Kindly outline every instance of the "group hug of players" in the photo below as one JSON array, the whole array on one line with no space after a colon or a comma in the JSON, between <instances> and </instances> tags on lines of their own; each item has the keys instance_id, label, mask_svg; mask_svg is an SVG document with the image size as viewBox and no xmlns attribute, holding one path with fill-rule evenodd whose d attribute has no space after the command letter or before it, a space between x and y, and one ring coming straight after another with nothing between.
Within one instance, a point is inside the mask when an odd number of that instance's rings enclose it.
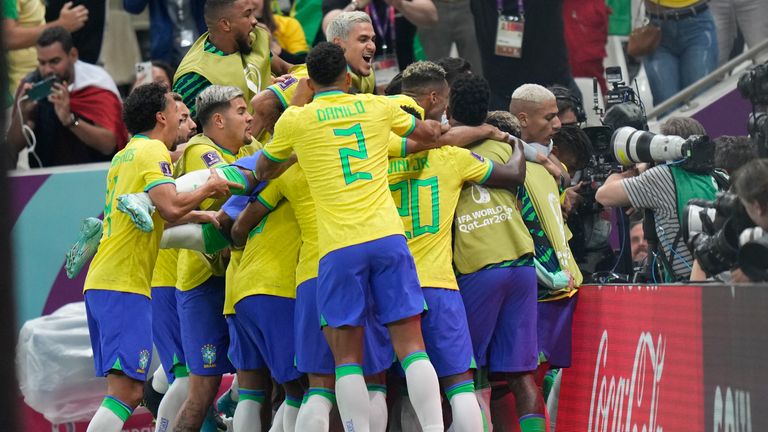
<instances>
[{"instance_id":1,"label":"group hug of players","mask_svg":"<svg viewBox=\"0 0 768 432\"><path fill-rule=\"evenodd\" d=\"M402 73L402 96L377 96L361 93L361 75L350 72L348 53L334 43L320 43L308 54L307 63L264 91L280 100L279 117L264 144L252 137L254 120L242 89L212 84L196 96L195 111L200 133L192 136L174 166L170 152L196 129L181 98L157 83L137 87L125 101L124 118L133 138L113 159L108 174L104 217L96 253L88 271L84 291L97 375L107 377L108 393L87 430L117 432L143 399L154 344L162 364L150 387L165 393L157 411L157 431L217 430L213 403L223 374L237 372L236 382L218 403L219 410L233 417L233 431L328 431L334 406L346 431L386 431L388 426L387 374L401 377L402 405L410 405L422 431L446 431L442 401L448 401L449 430L471 432L491 429L487 375L506 383L515 396L521 431L548 431L540 383L535 373L541 361L568 366L551 358L571 348L555 336L573 305L575 269L568 262L566 228L560 213L561 189L540 155L527 162L522 141L510 136L513 118L497 117L497 128L486 125L489 90L483 77L462 74L449 87L444 69L432 62L415 62ZM535 107L544 88L524 85L513 97ZM282 386L286 397L274 414L267 399L272 382ZM410 430L404 415L389 430ZM544 314L536 299L543 298L552 305Z\"/></svg>"}]
</instances>

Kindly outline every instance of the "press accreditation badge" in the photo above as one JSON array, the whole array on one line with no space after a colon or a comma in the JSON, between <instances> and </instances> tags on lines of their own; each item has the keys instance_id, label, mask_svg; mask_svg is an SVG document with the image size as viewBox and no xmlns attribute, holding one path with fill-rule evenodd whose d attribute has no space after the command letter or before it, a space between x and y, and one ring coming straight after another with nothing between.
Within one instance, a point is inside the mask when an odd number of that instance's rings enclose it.
<instances>
[{"instance_id":1,"label":"press accreditation badge","mask_svg":"<svg viewBox=\"0 0 768 432\"><path fill-rule=\"evenodd\" d=\"M373 65L375 75L376 87L387 86L400 71L397 58L394 54L385 54L375 58Z\"/></svg>"},{"instance_id":2,"label":"press accreditation badge","mask_svg":"<svg viewBox=\"0 0 768 432\"><path fill-rule=\"evenodd\" d=\"M500 15L498 21L495 51L496 55L517 58L522 58L522 48L524 29L524 21L521 17Z\"/></svg>"}]
</instances>

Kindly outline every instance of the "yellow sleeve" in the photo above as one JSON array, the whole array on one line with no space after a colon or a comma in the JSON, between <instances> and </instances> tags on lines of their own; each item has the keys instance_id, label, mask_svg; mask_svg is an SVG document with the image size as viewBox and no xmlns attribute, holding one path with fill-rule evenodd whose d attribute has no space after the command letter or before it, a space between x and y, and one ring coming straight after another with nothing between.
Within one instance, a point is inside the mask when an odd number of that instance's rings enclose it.
<instances>
[{"instance_id":1,"label":"yellow sleeve","mask_svg":"<svg viewBox=\"0 0 768 432\"><path fill-rule=\"evenodd\" d=\"M396 102L386 97L380 97L387 101L386 105L389 111L391 120L391 125L390 127L393 132L399 136L406 137L412 133L416 126L416 118L412 115L402 110Z\"/></svg>"},{"instance_id":2,"label":"yellow sleeve","mask_svg":"<svg viewBox=\"0 0 768 432\"><path fill-rule=\"evenodd\" d=\"M485 182L493 171L493 162L467 149L450 146L444 148L452 154L451 159L460 176L463 180L481 184Z\"/></svg>"},{"instance_id":3,"label":"yellow sleeve","mask_svg":"<svg viewBox=\"0 0 768 432\"><path fill-rule=\"evenodd\" d=\"M158 185L168 183L174 183L171 158L167 149L161 142L158 141L149 143L138 152L138 165L141 177L144 183L144 192L148 191L152 188Z\"/></svg>"},{"instance_id":4,"label":"yellow sleeve","mask_svg":"<svg viewBox=\"0 0 768 432\"><path fill-rule=\"evenodd\" d=\"M309 51L309 47L306 41L305 34L298 20L290 17L275 16L275 20L278 25L277 38L281 47L289 52L294 54L307 52Z\"/></svg>"},{"instance_id":5,"label":"yellow sleeve","mask_svg":"<svg viewBox=\"0 0 768 432\"><path fill-rule=\"evenodd\" d=\"M283 199L284 195L282 191L282 182L280 178L273 180L261 191L257 197L258 201L271 211L277 206L279 202Z\"/></svg>"},{"instance_id":6,"label":"yellow sleeve","mask_svg":"<svg viewBox=\"0 0 768 432\"><path fill-rule=\"evenodd\" d=\"M224 160L219 150L208 145L195 145L185 150L184 156L185 160L185 168L187 172L206 169L210 168L226 166L228 164Z\"/></svg>"},{"instance_id":7,"label":"yellow sleeve","mask_svg":"<svg viewBox=\"0 0 768 432\"><path fill-rule=\"evenodd\" d=\"M283 162L288 159L291 154L293 149L291 136L294 126L294 117L289 109L279 118L274 128L274 132L272 140L264 146L263 151L264 156L273 161L278 163Z\"/></svg>"},{"instance_id":8,"label":"yellow sleeve","mask_svg":"<svg viewBox=\"0 0 768 432\"><path fill-rule=\"evenodd\" d=\"M407 157L407 138L401 137L393 133L390 133L388 149L388 157Z\"/></svg>"}]
</instances>

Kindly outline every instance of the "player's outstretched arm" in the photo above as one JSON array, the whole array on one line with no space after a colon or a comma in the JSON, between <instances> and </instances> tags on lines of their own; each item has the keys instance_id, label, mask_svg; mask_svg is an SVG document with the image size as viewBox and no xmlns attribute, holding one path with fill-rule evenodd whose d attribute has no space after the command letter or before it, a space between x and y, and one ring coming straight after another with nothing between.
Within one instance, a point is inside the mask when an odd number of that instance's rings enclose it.
<instances>
[{"instance_id":1,"label":"player's outstretched arm","mask_svg":"<svg viewBox=\"0 0 768 432\"><path fill-rule=\"evenodd\" d=\"M193 191L184 193L178 193L174 184L169 183L156 186L149 190L149 196L151 200L156 207L162 218L171 223L176 222L185 215L199 206L204 199L226 197L230 195L230 188L240 188L239 184L228 181L218 175L214 169L212 169L207 181L199 188Z\"/></svg>"},{"instance_id":2,"label":"player's outstretched arm","mask_svg":"<svg viewBox=\"0 0 768 432\"><path fill-rule=\"evenodd\" d=\"M523 184L525 180L526 168L526 163L522 141L513 138L513 152L508 161L504 164L495 164L492 171L485 184L491 186L504 188L516 191L517 187Z\"/></svg>"},{"instance_id":3,"label":"player's outstretched arm","mask_svg":"<svg viewBox=\"0 0 768 432\"><path fill-rule=\"evenodd\" d=\"M243 247L247 241L250 231L261 222L264 217L269 213L269 209L257 200L248 204L248 205L239 215L233 225L231 231L231 238L234 246L239 247Z\"/></svg>"},{"instance_id":4,"label":"player's outstretched arm","mask_svg":"<svg viewBox=\"0 0 768 432\"><path fill-rule=\"evenodd\" d=\"M427 120L423 121L416 119L415 127L410 135L407 137L409 141L407 151L409 153L414 153L438 147L438 141L443 132L442 126L439 122L432 120Z\"/></svg>"}]
</instances>

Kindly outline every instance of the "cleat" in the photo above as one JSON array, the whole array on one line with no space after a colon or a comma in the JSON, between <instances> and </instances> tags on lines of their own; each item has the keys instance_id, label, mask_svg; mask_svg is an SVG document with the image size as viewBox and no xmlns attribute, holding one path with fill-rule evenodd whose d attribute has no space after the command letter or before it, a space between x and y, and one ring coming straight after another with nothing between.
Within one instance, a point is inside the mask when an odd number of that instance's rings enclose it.
<instances>
[{"instance_id":1,"label":"cleat","mask_svg":"<svg viewBox=\"0 0 768 432\"><path fill-rule=\"evenodd\" d=\"M122 195L117 198L118 205L117 206L118 210L128 215L136 227L143 232L152 232L154 228L152 217L155 209L146 193L140 193L138 194L130 194Z\"/></svg>"},{"instance_id":2,"label":"cleat","mask_svg":"<svg viewBox=\"0 0 768 432\"><path fill-rule=\"evenodd\" d=\"M103 225L102 221L96 218L91 217L83 220L81 224L80 231L78 239L66 254L65 266L66 274L69 279L74 279L81 271L85 263L91 259L96 253L103 231Z\"/></svg>"}]
</instances>

